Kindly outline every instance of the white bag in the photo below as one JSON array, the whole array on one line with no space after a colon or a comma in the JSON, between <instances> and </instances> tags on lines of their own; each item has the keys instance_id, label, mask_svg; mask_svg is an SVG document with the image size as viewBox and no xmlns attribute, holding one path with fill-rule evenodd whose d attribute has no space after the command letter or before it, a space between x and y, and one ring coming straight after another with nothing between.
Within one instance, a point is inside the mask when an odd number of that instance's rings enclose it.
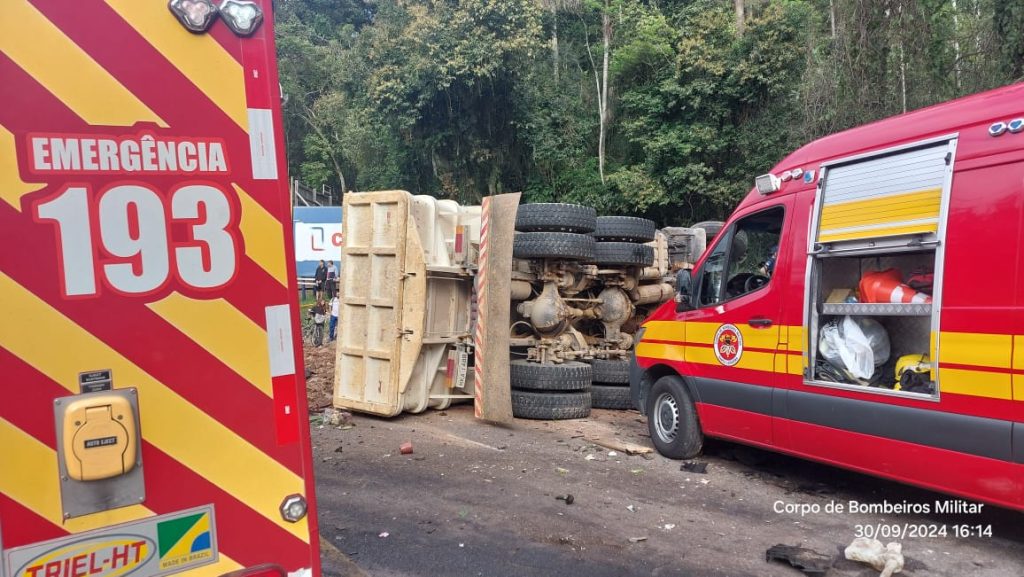
<instances>
[{"instance_id":1,"label":"white bag","mask_svg":"<svg viewBox=\"0 0 1024 577\"><path fill-rule=\"evenodd\" d=\"M844 367L849 374L858 379L869 380L877 367L886 363L890 355L890 341L887 333L882 325L873 319L862 317L844 316L841 323L829 322L822 329L819 347L826 360L838 367Z\"/></svg>"}]
</instances>

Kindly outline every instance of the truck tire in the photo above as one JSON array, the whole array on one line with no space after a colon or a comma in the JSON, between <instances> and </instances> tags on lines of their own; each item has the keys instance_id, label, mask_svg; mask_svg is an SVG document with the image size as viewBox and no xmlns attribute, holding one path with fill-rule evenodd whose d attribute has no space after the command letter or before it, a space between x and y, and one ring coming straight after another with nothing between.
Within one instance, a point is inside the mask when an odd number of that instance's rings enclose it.
<instances>
[{"instance_id":1,"label":"truck tire","mask_svg":"<svg viewBox=\"0 0 1024 577\"><path fill-rule=\"evenodd\" d=\"M522 232L552 232L591 233L596 227L596 212L594 208L580 205L560 203L536 203L522 205L518 207L515 226L515 230Z\"/></svg>"},{"instance_id":2,"label":"truck tire","mask_svg":"<svg viewBox=\"0 0 1024 577\"><path fill-rule=\"evenodd\" d=\"M593 385L591 390L592 400L592 406L596 408L621 410L634 408L629 387L619 386Z\"/></svg>"},{"instance_id":3,"label":"truck tire","mask_svg":"<svg viewBox=\"0 0 1024 577\"><path fill-rule=\"evenodd\" d=\"M583 392L555 393L522 391L512 390L512 408L513 416L519 418L549 420L577 419L589 416L591 408L591 393L587 391Z\"/></svg>"},{"instance_id":4,"label":"truck tire","mask_svg":"<svg viewBox=\"0 0 1024 577\"><path fill-rule=\"evenodd\" d=\"M610 385L628 385L629 381L629 370L630 364L628 360L622 359L611 360L603 359L593 359L590 363L593 373L592 382Z\"/></svg>"},{"instance_id":5,"label":"truck tire","mask_svg":"<svg viewBox=\"0 0 1024 577\"><path fill-rule=\"evenodd\" d=\"M593 236L601 241L613 241L646 243L654 240L656 235L656 222L643 218L623 216L602 216L596 218L596 225Z\"/></svg>"},{"instance_id":6,"label":"truck tire","mask_svg":"<svg viewBox=\"0 0 1024 577\"><path fill-rule=\"evenodd\" d=\"M674 459L684 459L693 457L700 453L703 443L703 435L695 405L682 378L671 375L662 377L655 382L647 397L647 413L650 436L655 447L661 455Z\"/></svg>"},{"instance_id":7,"label":"truck tire","mask_svg":"<svg viewBox=\"0 0 1024 577\"><path fill-rule=\"evenodd\" d=\"M515 235L513 245L513 257L520 259L539 259L543 258L556 259L591 261L594 260L595 242L592 236L582 234L559 232L524 232Z\"/></svg>"},{"instance_id":8,"label":"truck tire","mask_svg":"<svg viewBox=\"0 0 1024 577\"><path fill-rule=\"evenodd\" d=\"M641 244L624 242L596 242L594 261L597 265L618 266L652 266L654 262L654 251L653 247Z\"/></svg>"},{"instance_id":9,"label":"truck tire","mask_svg":"<svg viewBox=\"0 0 1024 577\"><path fill-rule=\"evenodd\" d=\"M510 383L513 390L544 391L587 391L591 386L593 370L591 366L581 362L571 361L559 364L529 362L525 360L515 360L510 363Z\"/></svg>"},{"instance_id":10,"label":"truck tire","mask_svg":"<svg viewBox=\"0 0 1024 577\"><path fill-rule=\"evenodd\" d=\"M724 226L724 222L720 221L702 221L691 225L691 228L697 228L705 230L706 234L706 241L709 245L713 239L719 234Z\"/></svg>"}]
</instances>

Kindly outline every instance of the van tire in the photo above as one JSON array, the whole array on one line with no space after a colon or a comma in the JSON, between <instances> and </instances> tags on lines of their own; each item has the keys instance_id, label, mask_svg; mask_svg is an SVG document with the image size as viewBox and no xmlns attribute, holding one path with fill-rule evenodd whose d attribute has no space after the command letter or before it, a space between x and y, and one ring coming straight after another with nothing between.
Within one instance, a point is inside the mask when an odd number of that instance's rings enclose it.
<instances>
[{"instance_id":1,"label":"van tire","mask_svg":"<svg viewBox=\"0 0 1024 577\"><path fill-rule=\"evenodd\" d=\"M629 377L630 361L623 359L610 360L604 359L594 359L589 362L593 370L593 382L605 384L621 384L628 385L629 381Z\"/></svg>"},{"instance_id":2,"label":"van tire","mask_svg":"<svg viewBox=\"0 0 1024 577\"><path fill-rule=\"evenodd\" d=\"M617 385L600 385L596 384L591 387L592 403L594 408L613 409L620 410L634 408L629 387Z\"/></svg>"},{"instance_id":3,"label":"van tire","mask_svg":"<svg viewBox=\"0 0 1024 577\"><path fill-rule=\"evenodd\" d=\"M720 233L725 223L721 221L712 221L703 221L693 224L688 228L696 228L705 230L707 244L710 244L715 237Z\"/></svg>"},{"instance_id":4,"label":"van tire","mask_svg":"<svg viewBox=\"0 0 1024 577\"><path fill-rule=\"evenodd\" d=\"M654 247L636 243L622 242L597 242L595 249L594 262L600 266L652 266L654 262Z\"/></svg>"},{"instance_id":5,"label":"van tire","mask_svg":"<svg viewBox=\"0 0 1024 577\"><path fill-rule=\"evenodd\" d=\"M594 208L575 204L557 203L536 203L519 205L516 217L515 230L522 232L552 232L589 233L595 230L596 224L596 212Z\"/></svg>"},{"instance_id":6,"label":"van tire","mask_svg":"<svg viewBox=\"0 0 1024 577\"><path fill-rule=\"evenodd\" d=\"M625 216L602 216L596 218L596 225L593 236L601 241L614 241L644 243L654 241L656 234L656 223L648 219Z\"/></svg>"},{"instance_id":7,"label":"van tire","mask_svg":"<svg viewBox=\"0 0 1024 577\"><path fill-rule=\"evenodd\" d=\"M520 418L544 420L560 420L584 418L590 415L591 408L591 395L589 391L579 392L557 393L524 391L512 390L512 412L514 417Z\"/></svg>"},{"instance_id":8,"label":"van tire","mask_svg":"<svg viewBox=\"0 0 1024 577\"><path fill-rule=\"evenodd\" d=\"M700 453L704 439L695 405L684 381L678 376L670 375L659 378L652 387L647 397L647 413L650 436L655 447L660 454L671 459L686 459L694 457Z\"/></svg>"},{"instance_id":9,"label":"van tire","mask_svg":"<svg viewBox=\"0 0 1024 577\"><path fill-rule=\"evenodd\" d=\"M590 261L594 260L595 244L593 237L583 234L560 232L523 232L515 235L513 243L513 257L519 259L557 259Z\"/></svg>"},{"instance_id":10,"label":"van tire","mask_svg":"<svg viewBox=\"0 0 1024 577\"><path fill-rule=\"evenodd\" d=\"M513 390L541 391L585 391L591 388L593 367L582 362L570 361L560 364L530 362L522 359L510 361L510 383Z\"/></svg>"}]
</instances>

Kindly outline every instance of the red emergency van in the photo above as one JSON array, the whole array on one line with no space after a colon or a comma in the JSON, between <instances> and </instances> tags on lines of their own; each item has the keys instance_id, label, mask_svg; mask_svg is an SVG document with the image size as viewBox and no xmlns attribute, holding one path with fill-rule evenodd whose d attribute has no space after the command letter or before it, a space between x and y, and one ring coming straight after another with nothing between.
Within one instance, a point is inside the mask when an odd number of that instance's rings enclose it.
<instances>
[{"instance_id":1,"label":"red emergency van","mask_svg":"<svg viewBox=\"0 0 1024 577\"><path fill-rule=\"evenodd\" d=\"M154 577L172 574L215 577L226 574L277 577L320 574L311 455L299 340L296 279L291 262L292 230L270 0L8 0L0 11L0 348L0 577Z\"/></svg>"},{"instance_id":2,"label":"red emergency van","mask_svg":"<svg viewBox=\"0 0 1024 577\"><path fill-rule=\"evenodd\" d=\"M798 149L760 178L693 269L679 273L677 297L649 317L637 342L630 384L634 402L647 415L653 444L666 456L685 459L699 452L704 435L741 442L1012 508L1024 510L1024 225L1024 84L1017 84L895 117L824 138Z\"/></svg>"}]
</instances>

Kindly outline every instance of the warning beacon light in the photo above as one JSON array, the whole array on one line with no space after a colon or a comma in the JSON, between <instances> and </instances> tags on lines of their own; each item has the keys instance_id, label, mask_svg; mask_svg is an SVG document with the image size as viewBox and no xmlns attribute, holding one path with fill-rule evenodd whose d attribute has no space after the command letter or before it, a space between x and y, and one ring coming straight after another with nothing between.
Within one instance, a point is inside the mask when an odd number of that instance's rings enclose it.
<instances>
[{"instance_id":1,"label":"warning beacon light","mask_svg":"<svg viewBox=\"0 0 1024 577\"><path fill-rule=\"evenodd\" d=\"M769 173L764 175L756 176L755 183L757 189L760 194L765 195L778 191L781 186L781 181L779 177L773 174Z\"/></svg>"},{"instance_id":2,"label":"warning beacon light","mask_svg":"<svg viewBox=\"0 0 1024 577\"><path fill-rule=\"evenodd\" d=\"M263 13L259 6L254 2L246 0L226 0L220 4L220 13L225 22L228 26L236 35L243 36L248 36L254 33L263 21Z\"/></svg>"},{"instance_id":3,"label":"warning beacon light","mask_svg":"<svg viewBox=\"0 0 1024 577\"><path fill-rule=\"evenodd\" d=\"M201 34L206 32L211 26L216 18L218 10L217 6L209 0L171 0L168 5L169 10L173 13L186 29L194 33Z\"/></svg>"}]
</instances>

